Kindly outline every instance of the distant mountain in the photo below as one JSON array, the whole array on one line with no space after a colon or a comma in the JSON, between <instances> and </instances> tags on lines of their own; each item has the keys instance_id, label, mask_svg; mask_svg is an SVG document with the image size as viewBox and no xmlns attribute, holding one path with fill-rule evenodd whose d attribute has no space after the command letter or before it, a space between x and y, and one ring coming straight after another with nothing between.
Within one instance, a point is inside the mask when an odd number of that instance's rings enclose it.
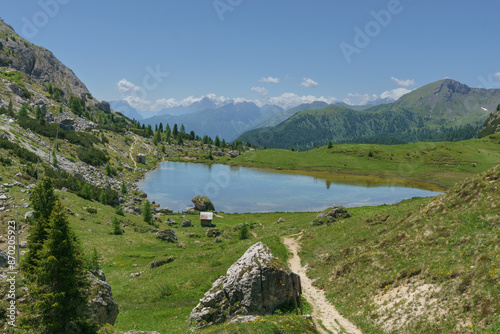
<instances>
[{"instance_id":1,"label":"distant mountain","mask_svg":"<svg viewBox=\"0 0 500 334\"><path fill-rule=\"evenodd\" d=\"M195 131L196 134L202 136L207 135L213 138L217 136L228 141L236 139L239 135L256 125L262 122L276 112L280 112L279 108L270 107L266 108L260 108L252 102L242 102L238 103L231 103L219 108L207 109L200 111L182 115L160 115L145 119L143 123L154 125L161 123L164 125L169 124L173 127L174 123L179 125L184 124L186 128Z\"/></svg>"},{"instance_id":2,"label":"distant mountain","mask_svg":"<svg viewBox=\"0 0 500 334\"><path fill-rule=\"evenodd\" d=\"M332 106L323 109L302 111L297 113L277 126L255 129L242 135L238 138L265 147L307 149L327 144L329 140L340 141L386 143L398 143L414 141L434 141L467 139L476 136L478 127L483 124L489 114L500 102L500 89L479 89L471 88L456 81L446 79L422 87L403 96L399 100L389 104L376 106L363 110L354 110L350 107Z\"/></svg>"},{"instance_id":3,"label":"distant mountain","mask_svg":"<svg viewBox=\"0 0 500 334\"><path fill-rule=\"evenodd\" d=\"M347 108L358 111L363 111L368 109L374 106L376 104L358 105L349 105L343 102L334 103L336 104L334 105L346 108Z\"/></svg>"},{"instance_id":4,"label":"distant mountain","mask_svg":"<svg viewBox=\"0 0 500 334\"><path fill-rule=\"evenodd\" d=\"M125 100L120 100L118 101L112 101L111 100L110 105L112 109L119 112L127 117L131 119L134 119L138 121L142 121L143 120L143 116Z\"/></svg>"},{"instance_id":5,"label":"distant mountain","mask_svg":"<svg viewBox=\"0 0 500 334\"><path fill-rule=\"evenodd\" d=\"M409 110L425 118L427 124L435 126L463 126L468 124L475 126L482 125L491 112L494 111L500 100L500 89L484 89L472 88L455 80L445 79L424 86L409 93L403 96L395 102L390 104L377 106L371 109L373 111L392 111Z\"/></svg>"},{"instance_id":6,"label":"distant mountain","mask_svg":"<svg viewBox=\"0 0 500 334\"><path fill-rule=\"evenodd\" d=\"M256 128L271 127L279 124L288 119L299 112L305 110L315 110L324 108L328 106L328 103L322 102L317 101L315 102L306 104L302 104L296 107L276 113L272 116L267 119L263 122L253 127Z\"/></svg>"},{"instance_id":7,"label":"distant mountain","mask_svg":"<svg viewBox=\"0 0 500 334\"><path fill-rule=\"evenodd\" d=\"M185 106L179 106L168 108L163 109L157 113L159 115L167 115L178 116L191 113L202 111L209 109L215 109L221 106L218 102L210 98L205 96L199 101L193 102L192 104Z\"/></svg>"}]
</instances>

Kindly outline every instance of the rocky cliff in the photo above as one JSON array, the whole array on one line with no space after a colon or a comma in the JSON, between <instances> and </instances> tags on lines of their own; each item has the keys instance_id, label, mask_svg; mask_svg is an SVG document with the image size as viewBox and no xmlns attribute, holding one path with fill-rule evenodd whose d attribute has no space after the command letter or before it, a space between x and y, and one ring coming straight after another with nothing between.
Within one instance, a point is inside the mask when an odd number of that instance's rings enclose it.
<instances>
[{"instance_id":1,"label":"rocky cliff","mask_svg":"<svg viewBox=\"0 0 500 334\"><path fill-rule=\"evenodd\" d=\"M37 83L50 83L62 90L66 96L73 96L84 97L97 104L96 100L90 97L90 93L86 86L80 81L73 71L60 62L50 51L42 47L34 45L23 38L16 33L13 28L0 19L0 66L13 68L28 75Z\"/></svg>"}]
</instances>

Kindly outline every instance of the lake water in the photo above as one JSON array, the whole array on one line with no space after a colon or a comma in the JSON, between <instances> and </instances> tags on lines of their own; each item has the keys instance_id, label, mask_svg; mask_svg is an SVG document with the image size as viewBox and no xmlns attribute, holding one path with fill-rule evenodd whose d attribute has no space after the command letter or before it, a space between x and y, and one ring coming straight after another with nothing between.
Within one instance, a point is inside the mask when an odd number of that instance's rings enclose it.
<instances>
[{"instance_id":1,"label":"lake water","mask_svg":"<svg viewBox=\"0 0 500 334\"><path fill-rule=\"evenodd\" d=\"M146 173L145 178L138 183L139 188L147 194L149 200L160 204L161 208L168 208L178 212L193 206L191 199L198 195L206 195L213 203L217 211L232 213L255 212L294 212L321 211L334 204L338 204L348 207L371 205L390 204L414 197L438 196L442 191L437 187L429 184L402 180L316 172L310 173L305 172L268 170L220 165L210 165L190 163L162 162L157 170Z\"/></svg>"}]
</instances>

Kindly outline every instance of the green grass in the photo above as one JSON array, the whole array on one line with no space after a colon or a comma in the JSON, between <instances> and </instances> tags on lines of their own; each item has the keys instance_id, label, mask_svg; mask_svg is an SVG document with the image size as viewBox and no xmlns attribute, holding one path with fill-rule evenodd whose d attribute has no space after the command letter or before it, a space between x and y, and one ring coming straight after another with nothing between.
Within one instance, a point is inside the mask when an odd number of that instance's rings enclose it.
<instances>
[{"instance_id":1,"label":"green grass","mask_svg":"<svg viewBox=\"0 0 500 334\"><path fill-rule=\"evenodd\" d=\"M500 166L493 172L488 172L489 177L476 178L455 186L445 195L432 199L416 199L404 201L396 205L372 208L372 212L352 209L353 217L328 226L322 226L310 229L304 234L301 256L309 266L311 276L317 278L316 284L327 292L327 296L338 309L368 333L384 333L383 326L395 320L395 325L387 328L388 333L475 333L498 327L498 315L500 311L500 230L500 219L497 212L500 207ZM412 291L420 294L420 298L409 296Z\"/></svg>"},{"instance_id":2,"label":"green grass","mask_svg":"<svg viewBox=\"0 0 500 334\"><path fill-rule=\"evenodd\" d=\"M244 166L290 170L302 170L377 176L387 178L403 178L434 183L448 187L472 175L487 170L500 162L500 133L480 139L476 139L453 143L449 142L435 143L415 143L402 145L343 144L335 145L330 149L323 147L303 152L293 152L289 150L270 149L248 152L234 159L229 163ZM373 157L369 157L369 152L372 152Z\"/></svg>"}]
</instances>

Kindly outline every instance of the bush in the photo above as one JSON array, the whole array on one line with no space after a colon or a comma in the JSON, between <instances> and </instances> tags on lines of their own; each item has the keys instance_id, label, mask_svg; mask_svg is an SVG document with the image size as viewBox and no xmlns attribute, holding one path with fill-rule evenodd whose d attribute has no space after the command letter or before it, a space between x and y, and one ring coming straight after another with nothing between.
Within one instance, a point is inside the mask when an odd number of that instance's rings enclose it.
<instances>
[{"instance_id":1,"label":"bush","mask_svg":"<svg viewBox=\"0 0 500 334\"><path fill-rule=\"evenodd\" d=\"M122 216L124 216L124 212L123 207L119 206L118 205L115 209L115 214Z\"/></svg>"},{"instance_id":2,"label":"bush","mask_svg":"<svg viewBox=\"0 0 500 334\"><path fill-rule=\"evenodd\" d=\"M113 219L112 223L113 229L113 234L116 235L122 235L123 233L123 229L122 229L120 221L118 220L116 216Z\"/></svg>"},{"instance_id":3,"label":"bush","mask_svg":"<svg viewBox=\"0 0 500 334\"><path fill-rule=\"evenodd\" d=\"M243 240L251 238L250 237L249 227L247 223L244 223L241 228L238 232L238 236L239 240Z\"/></svg>"},{"instance_id":4,"label":"bush","mask_svg":"<svg viewBox=\"0 0 500 334\"><path fill-rule=\"evenodd\" d=\"M105 153L101 150L92 146L90 147L78 147L77 150L77 155L80 160L84 162L97 167L106 163L110 160L109 159Z\"/></svg>"}]
</instances>

